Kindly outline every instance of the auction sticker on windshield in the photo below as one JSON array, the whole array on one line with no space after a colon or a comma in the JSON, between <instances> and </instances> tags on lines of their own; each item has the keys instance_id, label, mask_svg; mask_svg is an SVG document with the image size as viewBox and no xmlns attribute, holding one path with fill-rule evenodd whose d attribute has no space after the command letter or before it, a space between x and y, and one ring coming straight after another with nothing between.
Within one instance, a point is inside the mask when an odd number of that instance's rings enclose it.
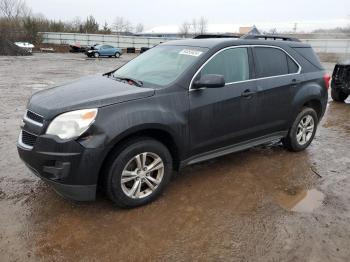
<instances>
[{"instance_id":1,"label":"auction sticker on windshield","mask_svg":"<svg viewBox=\"0 0 350 262\"><path fill-rule=\"evenodd\" d=\"M183 49L183 50L179 52L179 54L184 55L188 55L197 57L201 55L203 52L195 50L185 49Z\"/></svg>"}]
</instances>

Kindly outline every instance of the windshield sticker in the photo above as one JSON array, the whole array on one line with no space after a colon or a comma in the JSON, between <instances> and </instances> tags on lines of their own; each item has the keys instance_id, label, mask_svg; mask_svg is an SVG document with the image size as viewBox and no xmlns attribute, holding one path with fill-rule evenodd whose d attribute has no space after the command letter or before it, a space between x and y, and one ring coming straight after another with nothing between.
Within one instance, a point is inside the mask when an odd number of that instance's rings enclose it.
<instances>
[{"instance_id":1,"label":"windshield sticker","mask_svg":"<svg viewBox=\"0 0 350 262\"><path fill-rule=\"evenodd\" d=\"M184 55L188 55L197 57L201 55L203 52L195 50L185 49L183 49L183 50L179 52L179 54Z\"/></svg>"}]
</instances>

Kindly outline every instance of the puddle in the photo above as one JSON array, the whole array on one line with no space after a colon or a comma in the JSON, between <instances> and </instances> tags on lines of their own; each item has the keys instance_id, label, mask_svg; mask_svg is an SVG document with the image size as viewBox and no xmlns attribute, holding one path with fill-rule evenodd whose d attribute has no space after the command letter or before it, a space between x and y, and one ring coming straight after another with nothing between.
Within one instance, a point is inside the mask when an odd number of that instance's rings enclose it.
<instances>
[{"instance_id":1,"label":"puddle","mask_svg":"<svg viewBox=\"0 0 350 262\"><path fill-rule=\"evenodd\" d=\"M44 90L46 88L32 88L32 90L34 93L40 91Z\"/></svg>"},{"instance_id":2,"label":"puddle","mask_svg":"<svg viewBox=\"0 0 350 262\"><path fill-rule=\"evenodd\" d=\"M290 190L280 193L277 197L277 201L280 206L285 209L291 211L297 212L308 213L312 212L316 209L321 206L325 196L323 193L315 189L308 190L300 189L298 190Z\"/></svg>"},{"instance_id":3,"label":"puddle","mask_svg":"<svg viewBox=\"0 0 350 262\"><path fill-rule=\"evenodd\" d=\"M30 87L33 89L42 89L48 86L48 84L44 84L39 83L35 84L29 84L25 86Z\"/></svg>"},{"instance_id":4,"label":"puddle","mask_svg":"<svg viewBox=\"0 0 350 262\"><path fill-rule=\"evenodd\" d=\"M47 88L48 84L42 84L39 83L35 84L28 84L24 86L31 88L32 91L35 92L43 90Z\"/></svg>"},{"instance_id":5,"label":"puddle","mask_svg":"<svg viewBox=\"0 0 350 262\"><path fill-rule=\"evenodd\" d=\"M49 83L36 83L32 84L27 84L26 87L30 87L34 93L38 91L40 91L45 89L51 84Z\"/></svg>"}]
</instances>

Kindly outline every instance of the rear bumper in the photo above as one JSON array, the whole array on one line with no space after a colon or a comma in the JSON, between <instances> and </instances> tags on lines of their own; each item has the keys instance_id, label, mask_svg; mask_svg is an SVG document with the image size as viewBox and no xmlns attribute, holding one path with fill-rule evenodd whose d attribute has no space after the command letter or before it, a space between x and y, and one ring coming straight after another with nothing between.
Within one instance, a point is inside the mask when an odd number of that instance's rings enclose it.
<instances>
[{"instance_id":1,"label":"rear bumper","mask_svg":"<svg viewBox=\"0 0 350 262\"><path fill-rule=\"evenodd\" d=\"M337 65L336 63L334 70L333 69L332 80L331 85L332 89L339 89L343 92L347 94L350 94L350 64L348 63L338 63Z\"/></svg>"},{"instance_id":2,"label":"rear bumper","mask_svg":"<svg viewBox=\"0 0 350 262\"><path fill-rule=\"evenodd\" d=\"M60 143L55 138L43 136L39 136L33 148L31 149L25 148L18 144L17 145L18 152L20 157L31 171L49 184L61 195L67 198L78 201L95 201L98 176L102 161L102 148L88 148L83 146L77 141L71 141Z\"/></svg>"},{"instance_id":3,"label":"rear bumper","mask_svg":"<svg viewBox=\"0 0 350 262\"><path fill-rule=\"evenodd\" d=\"M343 93L350 94L350 83L336 83L333 81L332 80L331 87L333 89L341 90Z\"/></svg>"}]
</instances>

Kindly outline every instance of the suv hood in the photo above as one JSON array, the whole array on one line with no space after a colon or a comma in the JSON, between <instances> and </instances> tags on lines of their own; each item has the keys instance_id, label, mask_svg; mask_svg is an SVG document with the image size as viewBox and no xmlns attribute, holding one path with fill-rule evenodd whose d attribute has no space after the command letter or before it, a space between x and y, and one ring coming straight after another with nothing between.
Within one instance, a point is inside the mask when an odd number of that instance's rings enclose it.
<instances>
[{"instance_id":1,"label":"suv hood","mask_svg":"<svg viewBox=\"0 0 350 262\"><path fill-rule=\"evenodd\" d=\"M35 93L31 98L28 105L28 109L43 116L47 119L50 119L61 113L74 110L89 108L96 108L137 99L148 97L154 95L155 91L151 88L140 87L134 86L117 81L113 79L102 76L96 76L92 77L88 77L66 84Z\"/></svg>"}]
</instances>

